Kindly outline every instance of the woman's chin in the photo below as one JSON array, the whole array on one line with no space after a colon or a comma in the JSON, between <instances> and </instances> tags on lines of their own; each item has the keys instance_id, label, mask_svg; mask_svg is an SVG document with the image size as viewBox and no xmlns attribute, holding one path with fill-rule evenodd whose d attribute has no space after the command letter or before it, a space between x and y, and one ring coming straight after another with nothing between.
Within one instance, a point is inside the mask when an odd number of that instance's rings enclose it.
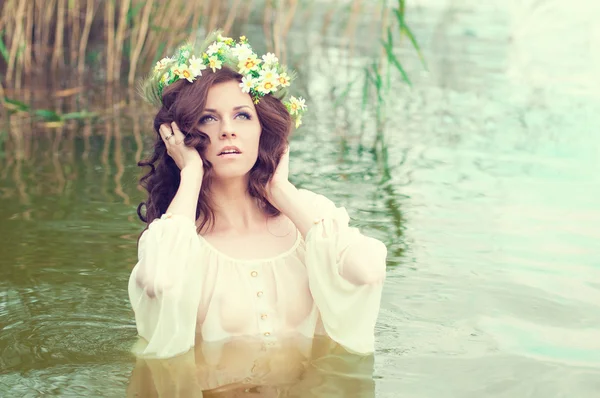
<instances>
[{"instance_id":1,"label":"woman's chin","mask_svg":"<svg viewBox=\"0 0 600 398\"><path fill-rule=\"evenodd\" d=\"M219 168L214 168L214 179L218 181L232 181L247 178L249 174L250 168L234 167L221 167Z\"/></svg>"}]
</instances>

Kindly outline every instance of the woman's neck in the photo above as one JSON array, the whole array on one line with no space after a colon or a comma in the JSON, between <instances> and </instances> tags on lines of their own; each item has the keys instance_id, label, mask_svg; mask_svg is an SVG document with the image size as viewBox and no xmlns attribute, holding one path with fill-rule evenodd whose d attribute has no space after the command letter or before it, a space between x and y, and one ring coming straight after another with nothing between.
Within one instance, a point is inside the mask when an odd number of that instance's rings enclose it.
<instances>
[{"instance_id":1,"label":"woman's neck","mask_svg":"<svg viewBox=\"0 0 600 398\"><path fill-rule=\"evenodd\" d=\"M211 183L211 200L214 206L215 223L212 232L218 232L244 233L255 231L265 223L265 215L259 206L258 201L248 193L248 184L246 179L237 179L224 181L213 180Z\"/></svg>"}]
</instances>

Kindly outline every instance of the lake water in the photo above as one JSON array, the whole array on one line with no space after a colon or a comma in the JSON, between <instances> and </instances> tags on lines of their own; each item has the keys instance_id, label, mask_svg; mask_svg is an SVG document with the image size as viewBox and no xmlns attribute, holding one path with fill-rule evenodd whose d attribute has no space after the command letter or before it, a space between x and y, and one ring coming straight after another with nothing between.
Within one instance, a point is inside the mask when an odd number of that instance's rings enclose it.
<instances>
[{"instance_id":1,"label":"lake water","mask_svg":"<svg viewBox=\"0 0 600 398\"><path fill-rule=\"evenodd\" d=\"M583 0L564 6L552 1L503 5L495 2L417 0L407 14L426 55L429 72L425 74L408 45L400 52L413 80L412 90L396 81L384 107L387 160L378 159L369 149L376 126L370 112L361 113L360 94L353 92L342 104L334 104L329 94L333 83L360 75L360 70L338 71L325 61L347 57L334 37L321 40L299 30L295 39L309 37L310 49L299 39L305 85L311 93L309 116L292 143L291 166L294 184L320 192L348 209L355 226L387 243L389 268L376 333L378 350L373 357L357 358L329 348L326 342L319 353L308 353L298 345L282 344L270 366L295 375L299 366L312 358L312 365L299 382L267 376L262 386L249 388L243 384L245 369L261 365L252 355L265 350L259 343L197 352L196 363L209 364L210 352L246 353L226 363L224 374L210 373L208 385L221 386L227 380L239 386L204 396L393 397L488 397L600 397L600 93L598 82L598 33ZM25 124L11 126L22 134L22 141L6 135L0 166L0 397L66 396L156 396L160 388L182 388L181 396L198 396L188 390L185 361L159 364L136 363L129 351L137 336L126 290L129 273L136 260L136 239L142 227L134 211L144 194L137 188L138 169L135 163L150 147L151 114L120 92L99 122L54 130ZM105 94L98 90L77 97L96 104ZM366 149L361 150L357 136L364 121ZM14 154L20 147L25 157L19 161ZM56 99L61 105L74 98Z\"/></svg>"}]
</instances>

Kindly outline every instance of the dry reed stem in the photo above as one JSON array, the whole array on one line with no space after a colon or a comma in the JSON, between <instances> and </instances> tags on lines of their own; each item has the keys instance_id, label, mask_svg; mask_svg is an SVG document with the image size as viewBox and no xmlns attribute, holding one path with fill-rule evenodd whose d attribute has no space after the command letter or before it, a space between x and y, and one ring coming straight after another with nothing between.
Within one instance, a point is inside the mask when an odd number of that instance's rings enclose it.
<instances>
[{"instance_id":1,"label":"dry reed stem","mask_svg":"<svg viewBox=\"0 0 600 398\"><path fill-rule=\"evenodd\" d=\"M140 62L144 62L145 59L149 57L149 54L155 54L156 50L153 49L156 48L156 30L152 31L149 31L145 40L144 46L142 47L142 51L139 57ZM150 20L152 20L152 16L157 15L162 15L157 13L162 11L162 7L164 7L164 0L157 0L156 8L155 12L151 14ZM154 22L153 24L158 27L162 26L162 19ZM161 6L161 1L163 2Z\"/></svg>"},{"instance_id":2,"label":"dry reed stem","mask_svg":"<svg viewBox=\"0 0 600 398\"><path fill-rule=\"evenodd\" d=\"M293 23L297 8L298 4L298 0L290 0L291 5L290 3L288 14L286 19L284 25L282 33L283 37L286 38L290 30Z\"/></svg>"},{"instance_id":3,"label":"dry reed stem","mask_svg":"<svg viewBox=\"0 0 600 398\"><path fill-rule=\"evenodd\" d=\"M181 16L185 15L182 10L172 6L168 8L169 12L166 19L169 23L168 26L178 26L185 25L184 21L181 20ZM161 41L164 42L166 38L166 49L169 49L180 43L182 37L176 33L178 32L169 31L171 32L161 32L161 36L163 36ZM190 3L187 4L189 7Z\"/></svg>"},{"instance_id":4,"label":"dry reed stem","mask_svg":"<svg viewBox=\"0 0 600 398\"><path fill-rule=\"evenodd\" d=\"M272 36L273 23L272 19L273 9L272 0L265 0L265 7L263 15L263 31L268 51L273 51L273 34Z\"/></svg>"},{"instance_id":5,"label":"dry reed stem","mask_svg":"<svg viewBox=\"0 0 600 398\"><path fill-rule=\"evenodd\" d=\"M284 4L287 12L278 13L278 16L276 24L277 26L277 33L273 36L279 40L275 43L276 47L276 52L282 61L283 63L287 63L287 53L286 42L288 33L291 28L298 4L298 0L289 0L289 4Z\"/></svg>"},{"instance_id":6,"label":"dry reed stem","mask_svg":"<svg viewBox=\"0 0 600 398\"><path fill-rule=\"evenodd\" d=\"M15 28L13 25L15 22L15 16L14 18L15 11L16 1L12 0L8 0L2 8L2 16L0 19L0 31L10 32L14 32ZM6 48L9 48L11 39L8 34L4 38Z\"/></svg>"},{"instance_id":7,"label":"dry reed stem","mask_svg":"<svg viewBox=\"0 0 600 398\"><path fill-rule=\"evenodd\" d=\"M282 58L281 41L281 20L282 14L279 8L281 6L281 2L278 2L275 7L274 14L274 18L272 26L273 48L273 52L280 58ZM285 6L285 0L284 1Z\"/></svg>"},{"instance_id":8,"label":"dry reed stem","mask_svg":"<svg viewBox=\"0 0 600 398\"><path fill-rule=\"evenodd\" d=\"M147 35L151 12L153 5L154 0L148 0L148 1L144 8L143 14L141 18L140 29L139 29L137 38L135 44L135 48L133 45L133 37L132 40L132 49L128 82L131 86L134 84L136 68L137 68L137 62L142 50L144 44L144 40Z\"/></svg>"},{"instance_id":9,"label":"dry reed stem","mask_svg":"<svg viewBox=\"0 0 600 398\"><path fill-rule=\"evenodd\" d=\"M107 69L106 78L107 82L112 82L114 79L114 36L115 32L114 19L115 8L114 5L113 0L107 0L105 8L105 18L107 42L107 50L106 48L107 56Z\"/></svg>"},{"instance_id":10,"label":"dry reed stem","mask_svg":"<svg viewBox=\"0 0 600 398\"><path fill-rule=\"evenodd\" d=\"M221 9L220 5L222 4L219 2L213 1L208 26L208 31L212 31L216 29L218 27L218 23Z\"/></svg>"},{"instance_id":11,"label":"dry reed stem","mask_svg":"<svg viewBox=\"0 0 600 398\"><path fill-rule=\"evenodd\" d=\"M2 121L6 121L5 117L9 114L5 112L4 104L4 100L6 97L5 95L3 86L1 80L0 82L0 97L2 105L0 108L0 115L4 120Z\"/></svg>"},{"instance_id":12,"label":"dry reed stem","mask_svg":"<svg viewBox=\"0 0 600 398\"><path fill-rule=\"evenodd\" d=\"M33 51L35 59L36 64L39 64L42 58L41 56L42 40L41 41L42 36L43 26L42 19L43 13L41 9L41 0L34 0L34 28L33 37L34 49Z\"/></svg>"},{"instance_id":13,"label":"dry reed stem","mask_svg":"<svg viewBox=\"0 0 600 398\"><path fill-rule=\"evenodd\" d=\"M17 63L15 69L14 85L13 86L16 90L20 90L21 88L22 69L23 69L22 65L24 64L20 63Z\"/></svg>"},{"instance_id":14,"label":"dry reed stem","mask_svg":"<svg viewBox=\"0 0 600 398\"><path fill-rule=\"evenodd\" d=\"M189 38L188 36L188 41L193 42L195 41L197 37L197 33L196 28L198 27L200 18L202 15L201 8L203 4L203 1L199 1L194 9L192 16L191 23L192 28L190 31Z\"/></svg>"},{"instance_id":15,"label":"dry reed stem","mask_svg":"<svg viewBox=\"0 0 600 398\"><path fill-rule=\"evenodd\" d=\"M115 53L114 79L117 80L120 78L121 62L123 54L122 54L125 32L127 21L127 15L130 6L131 0L121 0L120 11L120 15L116 34L115 43L116 44Z\"/></svg>"},{"instance_id":16,"label":"dry reed stem","mask_svg":"<svg viewBox=\"0 0 600 398\"><path fill-rule=\"evenodd\" d=\"M158 9L154 15L159 16L157 26L161 29L158 31L152 32L146 45L141 57L145 62L155 56L161 42L165 43L164 32L173 20L173 15L177 13L177 7L169 7L169 1L162 0L162 7ZM169 48L168 44L166 47Z\"/></svg>"},{"instance_id":17,"label":"dry reed stem","mask_svg":"<svg viewBox=\"0 0 600 398\"><path fill-rule=\"evenodd\" d=\"M223 26L223 29L226 34L230 31L236 18L237 10L239 7L241 0L235 0L230 8L230 9L225 22Z\"/></svg>"},{"instance_id":18,"label":"dry reed stem","mask_svg":"<svg viewBox=\"0 0 600 398\"><path fill-rule=\"evenodd\" d=\"M95 7L94 0L87 0L86 7L86 13L84 26L81 37L79 45L78 58L78 71L80 75L83 74L85 67L85 55L94 15L94 11Z\"/></svg>"},{"instance_id":19,"label":"dry reed stem","mask_svg":"<svg viewBox=\"0 0 600 398\"><path fill-rule=\"evenodd\" d=\"M335 8L331 7L325 15L323 19L323 24L320 32L322 37L323 37L327 36L327 32L331 24L331 22L336 11Z\"/></svg>"},{"instance_id":20,"label":"dry reed stem","mask_svg":"<svg viewBox=\"0 0 600 398\"><path fill-rule=\"evenodd\" d=\"M241 16L238 26L245 25L249 19L252 7L252 0L246 0L243 4L243 9L241 13L240 12Z\"/></svg>"},{"instance_id":21,"label":"dry reed stem","mask_svg":"<svg viewBox=\"0 0 600 398\"><path fill-rule=\"evenodd\" d=\"M78 54L77 47L73 44L80 42L81 38L81 8L79 0L71 0L69 11L71 31L69 42L70 58L70 66L73 67L77 62L77 58Z\"/></svg>"},{"instance_id":22,"label":"dry reed stem","mask_svg":"<svg viewBox=\"0 0 600 398\"><path fill-rule=\"evenodd\" d=\"M361 0L354 0L351 9L351 14L346 27L345 35L348 40L349 45L350 57L352 57L354 53L355 49L355 42L354 37L355 39L357 25L358 21L358 16L360 15L362 7Z\"/></svg>"},{"instance_id":23,"label":"dry reed stem","mask_svg":"<svg viewBox=\"0 0 600 398\"><path fill-rule=\"evenodd\" d=\"M17 12L15 20L15 34L12 39L11 44L11 49L9 54L9 58L7 68L6 76L7 80L11 79L13 73L16 65L16 61L17 53L20 42L23 29L23 25L20 21L24 18L26 2L21 1L18 6Z\"/></svg>"},{"instance_id":24,"label":"dry reed stem","mask_svg":"<svg viewBox=\"0 0 600 398\"><path fill-rule=\"evenodd\" d=\"M11 58L8 63L8 77L21 72L16 69L22 67L27 74L35 67L44 67L49 60L53 68L62 67L67 62L83 74L92 27L96 21L103 22L103 34L105 39L106 81L111 82L119 79L124 56L129 58L128 83L133 86L139 65L147 65L165 45L168 51L185 39L194 40L200 23L207 32L215 29L221 24L226 34L239 28L240 22L249 20L252 9L252 0L233 0L225 2L221 0L198 0L192 1L156 0L5 0L0 17L0 26L11 34L4 37L9 44ZM300 4L299 0L264 0L263 30L268 51L275 52L285 63L286 53L285 41L295 21ZM365 2L358 0L352 0L352 10L346 30L347 35L355 34L357 22ZM128 12L133 8L144 7L135 16L131 25L127 22ZM131 48L129 54L123 54L123 46L129 36ZM329 26L334 11L326 15L324 29ZM99 5L104 7L103 12L96 12ZM23 56L19 56L21 48L25 49ZM153 29L153 24L159 25L159 29Z\"/></svg>"},{"instance_id":25,"label":"dry reed stem","mask_svg":"<svg viewBox=\"0 0 600 398\"><path fill-rule=\"evenodd\" d=\"M52 36L53 36L51 32L55 15L55 11L57 8L56 0L51 0L47 2L41 2L46 6L46 10L42 13L43 21L43 25L44 29L42 33L43 40L42 53L43 54L41 58L42 62L46 62L46 59L49 54L50 48L50 41Z\"/></svg>"},{"instance_id":26,"label":"dry reed stem","mask_svg":"<svg viewBox=\"0 0 600 398\"><path fill-rule=\"evenodd\" d=\"M203 3L201 20L204 27L205 31L210 31L210 19L209 17L211 14L214 1L210 0L205 0Z\"/></svg>"},{"instance_id":27,"label":"dry reed stem","mask_svg":"<svg viewBox=\"0 0 600 398\"><path fill-rule=\"evenodd\" d=\"M0 31L4 30L5 26L9 20L8 15L8 11L11 5L11 4L10 0L7 0L9 1L4 3L2 9L2 13L0 16Z\"/></svg>"},{"instance_id":28,"label":"dry reed stem","mask_svg":"<svg viewBox=\"0 0 600 398\"><path fill-rule=\"evenodd\" d=\"M25 43L25 48L23 54L23 65L26 73L30 75L32 68L32 63L33 41L33 32L34 12L35 2L29 2L28 4L26 16Z\"/></svg>"},{"instance_id":29,"label":"dry reed stem","mask_svg":"<svg viewBox=\"0 0 600 398\"><path fill-rule=\"evenodd\" d=\"M53 69L64 65L63 51L64 41L64 34L65 28L64 24L65 8L65 4L66 0L58 0L57 9L57 18L55 38L54 46L54 50L51 63Z\"/></svg>"}]
</instances>

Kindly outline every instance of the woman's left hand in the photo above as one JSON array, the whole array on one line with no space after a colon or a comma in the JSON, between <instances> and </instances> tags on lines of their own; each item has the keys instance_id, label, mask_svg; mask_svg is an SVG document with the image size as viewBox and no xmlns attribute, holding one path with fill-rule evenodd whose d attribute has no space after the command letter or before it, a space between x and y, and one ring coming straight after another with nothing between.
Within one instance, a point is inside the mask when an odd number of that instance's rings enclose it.
<instances>
[{"instance_id":1,"label":"woman's left hand","mask_svg":"<svg viewBox=\"0 0 600 398\"><path fill-rule=\"evenodd\" d=\"M275 193L274 191L278 188L286 186L289 182L289 146L288 146L282 156L271 179L268 183L266 189L268 196L269 201L275 206L277 207Z\"/></svg>"}]
</instances>

